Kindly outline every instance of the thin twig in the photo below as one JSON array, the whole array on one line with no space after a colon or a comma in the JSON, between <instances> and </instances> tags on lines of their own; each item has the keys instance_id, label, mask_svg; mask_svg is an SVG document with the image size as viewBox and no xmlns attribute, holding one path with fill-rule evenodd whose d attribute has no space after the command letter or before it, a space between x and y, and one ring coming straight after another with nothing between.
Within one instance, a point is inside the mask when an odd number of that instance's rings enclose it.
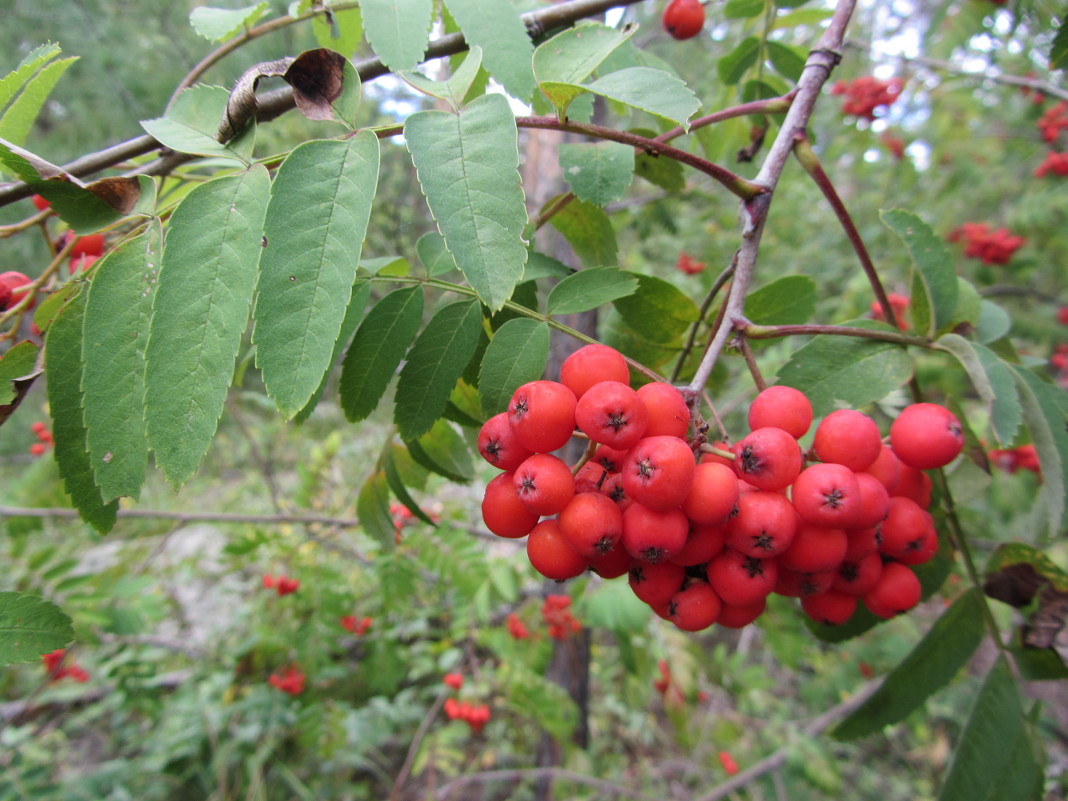
<instances>
[{"instance_id":1,"label":"thin twig","mask_svg":"<svg viewBox=\"0 0 1068 801\"><path fill-rule=\"evenodd\" d=\"M902 56L898 58L903 64L920 66L939 71L964 77L990 81L1030 89L1068 102L1068 90L1056 86L1048 82L1037 78L1000 74L996 72L967 70L947 62L921 57L908 57Z\"/></svg>"}]
</instances>

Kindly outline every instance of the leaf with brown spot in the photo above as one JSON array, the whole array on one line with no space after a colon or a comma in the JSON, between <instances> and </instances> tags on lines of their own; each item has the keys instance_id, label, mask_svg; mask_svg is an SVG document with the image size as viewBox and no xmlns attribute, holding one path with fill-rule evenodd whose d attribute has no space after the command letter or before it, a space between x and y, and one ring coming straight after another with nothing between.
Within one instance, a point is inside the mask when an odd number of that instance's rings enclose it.
<instances>
[{"instance_id":1,"label":"leaf with brown spot","mask_svg":"<svg viewBox=\"0 0 1068 801\"><path fill-rule=\"evenodd\" d=\"M1068 592L1059 591L1050 586L1046 586L1038 594L1038 606L1031 616L1028 625L1023 627L1023 640L1026 646L1038 648L1049 648L1058 643L1058 635L1063 631L1068 620Z\"/></svg>"},{"instance_id":2,"label":"leaf with brown spot","mask_svg":"<svg viewBox=\"0 0 1068 801\"><path fill-rule=\"evenodd\" d=\"M109 206L124 215L131 214L138 205L142 195L141 186L137 178L131 177L109 177L98 180L86 185L85 189L103 201Z\"/></svg>"},{"instance_id":3,"label":"leaf with brown spot","mask_svg":"<svg viewBox=\"0 0 1068 801\"><path fill-rule=\"evenodd\" d=\"M339 53L325 48L306 51L299 55L288 68L283 78L293 89L294 99L298 109L306 118L314 120L334 120L333 104L342 94L345 82L344 67L347 59Z\"/></svg>"}]
</instances>

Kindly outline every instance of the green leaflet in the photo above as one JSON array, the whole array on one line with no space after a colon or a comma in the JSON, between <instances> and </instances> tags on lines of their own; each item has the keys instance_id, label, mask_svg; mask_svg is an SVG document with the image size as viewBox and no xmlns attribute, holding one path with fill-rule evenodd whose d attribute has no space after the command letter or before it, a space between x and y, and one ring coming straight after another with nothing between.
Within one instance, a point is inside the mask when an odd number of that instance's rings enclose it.
<instances>
[{"instance_id":1,"label":"green leaflet","mask_svg":"<svg viewBox=\"0 0 1068 801\"><path fill-rule=\"evenodd\" d=\"M82 387L85 397L85 423L92 467L103 498L109 501L121 496L138 498L147 468L148 444L145 429L145 357L160 256L158 238L154 227L147 233L125 242L98 262L89 286L82 347L85 370Z\"/></svg>"},{"instance_id":2,"label":"green leaflet","mask_svg":"<svg viewBox=\"0 0 1068 801\"><path fill-rule=\"evenodd\" d=\"M17 592L0 592L0 666L22 663L39 662L42 655L63 647L75 639L71 619L56 604L39 597Z\"/></svg>"},{"instance_id":3,"label":"green leaflet","mask_svg":"<svg viewBox=\"0 0 1068 801\"><path fill-rule=\"evenodd\" d=\"M557 213L551 217L550 224L560 232L572 247L584 266L589 267L618 265L618 246L614 229L605 211L596 205L576 199L568 203ZM543 208L551 207L558 198L551 198Z\"/></svg>"},{"instance_id":4,"label":"green leaflet","mask_svg":"<svg viewBox=\"0 0 1068 801\"><path fill-rule=\"evenodd\" d=\"M633 274L638 280L637 291L612 303L633 330L646 339L657 344L670 345L699 317L699 310L691 299L667 281L649 275Z\"/></svg>"},{"instance_id":5,"label":"green leaflet","mask_svg":"<svg viewBox=\"0 0 1068 801\"><path fill-rule=\"evenodd\" d=\"M635 161L634 148L617 142L560 144L558 152L560 163L564 176L576 196L582 200L602 207L622 197L633 178Z\"/></svg>"},{"instance_id":6,"label":"green leaflet","mask_svg":"<svg viewBox=\"0 0 1068 801\"><path fill-rule=\"evenodd\" d=\"M361 0L360 5L367 40L385 65L394 71L404 70L413 68L422 61L429 39L429 32L432 20L433 0Z\"/></svg>"},{"instance_id":7,"label":"green leaflet","mask_svg":"<svg viewBox=\"0 0 1068 801\"><path fill-rule=\"evenodd\" d=\"M464 439L446 419L438 419L428 432L416 440L407 441L406 445L414 461L423 467L450 480L462 483L470 482L474 476L474 466L471 453Z\"/></svg>"},{"instance_id":8,"label":"green leaflet","mask_svg":"<svg viewBox=\"0 0 1068 801\"><path fill-rule=\"evenodd\" d=\"M635 26L617 30L601 23L581 23L554 36L537 47L533 59L533 68L539 83L580 84L610 55L633 36L638 31Z\"/></svg>"},{"instance_id":9,"label":"green leaflet","mask_svg":"<svg viewBox=\"0 0 1068 801\"><path fill-rule=\"evenodd\" d=\"M49 63L40 67L36 74L23 85L17 97L4 109L4 103L0 102L3 112L0 116L0 137L17 145L23 145L29 137L34 122L53 89L63 74L78 58L72 57ZM59 52L57 47L55 54Z\"/></svg>"},{"instance_id":10,"label":"green leaflet","mask_svg":"<svg viewBox=\"0 0 1068 801\"><path fill-rule=\"evenodd\" d=\"M182 91L168 108L164 117L141 121L142 128L155 139L175 151L220 158L236 159L246 164L250 161L255 129L254 122L239 136L227 144L220 143L216 138L222 116L226 109L230 93L224 88L218 86L196 85Z\"/></svg>"},{"instance_id":11,"label":"green leaflet","mask_svg":"<svg viewBox=\"0 0 1068 801\"><path fill-rule=\"evenodd\" d=\"M388 481L384 470L376 467L361 488L357 498L356 509L362 528L385 548L392 548L394 544L395 528L392 518L389 513L389 490Z\"/></svg>"},{"instance_id":12,"label":"green leaflet","mask_svg":"<svg viewBox=\"0 0 1068 801\"><path fill-rule=\"evenodd\" d=\"M547 299L547 310L550 315L571 314L594 309L606 303L632 295L639 289L639 282L637 276L614 267L596 267L579 271L565 278L552 288Z\"/></svg>"},{"instance_id":13,"label":"green leaflet","mask_svg":"<svg viewBox=\"0 0 1068 801\"><path fill-rule=\"evenodd\" d=\"M506 97L495 94L478 98L457 114L438 111L420 111L406 118L404 134L427 202L457 265L481 300L494 312L500 309L521 277L528 250L522 236L527 217L519 176L518 131Z\"/></svg>"},{"instance_id":14,"label":"green leaflet","mask_svg":"<svg viewBox=\"0 0 1068 801\"><path fill-rule=\"evenodd\" d=\"M990 411L991 426L1000 445L1006 445L1013 442L1021 422L1022 412L1018 392L1009 367L993 352L981 345L971 342L956 334L948 333L939 338L935 344L955 356L966 370L980 398Z\"/></svg>"},{"instance_id":15,"label":"green leaflet","mask_svg":"<svg viewBox=\"0 0 1068 801\"><path fill-rule=\"evenodd\" d=\"M49 328L46 339L45 368L49 406L53 421L54 453L65 488L81 517L101 533L106 533L114 526L118 505L115 501L106 504L94 480L86 445L86 434L83 422L83 400L81 385L84 366L82 360L82 331L86 302L85 293L73 297Z\"/></svg>"},{"instance_id":16,"label":"green leaflet","mask_svg":"<svg viewBox=\"0 0 1068 801\"><path fill-rule=\"evenodd\" d=\"M481 306L474 300L456 302L443 307L436 312L412 345L399 378L397 387L394 418L401 436L406 441L417 439L430 430L435 421L443 415L452 389L477 348L481 329Z\"/></svg>"},{"instance_id":17,"label":"green leaflet","mask_svg":"<svg viewBox=\"0 0 1068 801\"><path fill-rule=\"evenodd\" d=\"M35 373L35 368L40 348L29 340L25 340L16 344L0 356L0 406L5 406L12 403L16 397L16 382L27 378Z\"/></svg>"},{"instance_id":18,"label":"green leaflet","mask_svg":"<svg viewBox=\"0 0 1068 801\"><path fill-rule=\"evenodd\" d=\"M912 213L902 210L887 210L880 213L883 223L903 241L909 250L914 266L911 296L911 315L913 326L918 332L932 336L951 322L957 307L959 286L952 256L945 244L924 221Z\"/></svg>"},{"instance_id":19,"label":"green leaflet","mask_svg":"<svg viewBox=\"0 0 1068 801\"><path fill-rule=\"evenodd\" d=\"M363 131L345 141L311 141L294 149L279 168L273 184L264 222L264 238L255 306L253 340L266 389L285 418L292 418L308 403L327 370L349 304L377 182L379 166L379 142L371 131Z\"/></svg>"},{"instance_id":20,"label":"green leaflet","mask_svg":"<svg viewBox=\"0 0 1068 801\"><path fill-rule=\"evenodd\" d=\"M222 8L202 7L194 8L190 14L190 23L197 33L210 41L221 41L231 38L255 22L270 10L270 3L261 2L255 5L232 10Z\"/></svg>"},{"instance_id":21,"label":"green leaflet","mask_svg":"<svg viewBox=\"0 0 1068 801\"><path fill-rule=\"evenodd\" d=\"M1064 392L1049 384L1027 369L1013 366L1012 370L1022 403L1024 420L1031 434L1042 469L1043 484L1049 510L1049 534L1056 537L1064 518L1066 493L1068 489L1068 431L1066 427L1068 415L1064 399Z\"/></svg>"},{"instance_id":22,"label":"green leaflet","mask_svg":"<svg viewBox=\"0 0 1068 801\"><path fill-rule=\"evenodd\" d=\"M783 277L752 292L745 299L745 316L756 325L785 325L806 323L815 312L817 294L815 281L807 276L796 275Z\"/></svg>"},{"instance_id":23,"label":"green leaflet","mask_svg":"<svg viewBox=\"0 0 1068 801\"><path fill-rule=\"evenodd\" d=\"M779 371L779 382L792 386L806 393L810 399L816 417L821 417L843 405L856 408L883 397L906 382L912 374L913 364L905 349L895 344L859 337L819 335L796 351ZM892 330L884 324L868 320L849 321L848 326Z\"/></svg>"},{"instance_id":24,"label":"green leaflet","mask_svg":"<svg viewBox=\"0 0 1068 801\"><path fill-rule=\"evenodd\" d=\"M462 31L468 43L482 48L484 66L512 96L527 102L531 100L534 89L534 77L532 66L534 47L512 0L445 0L445 6Z\"/></svg>"},{"instance_id":25,"label":"green leaflet","mask_svg":"<svg viewBox=\"0 0 1068 801\"><path fill-rule=\"evenodd\" d=\"M721 80L727 85L738 84L748 69L756 63L760 49L760 41L754 37L746 37L732 51L718 60L717 65L717 71Z\"/></svg>"},{"instance_id":26,"label":"green leaflet","mask_svg":"<svg viewBox=\"0 0 1068 801\"><path fill-rule=\"evenodd\" d=\"M963 595L939 618L912 652L893 669L876 692L834 729L833 736L844 741L864 736L903 719L927 698L947 684L978 648L984 634L982 602L977 590L972 589Z\"/></svg>"},{"instance_id":27,"label":"green leaflet","mask_svg":"<svg viewBox=\"0 0 1068 801\"><path fill-rule=\"evenodd\" d=\"M526 318L516 318L506 322L494 333L482 361L478 384L483 410L488 417L506 409L511 396L520 385L541 377L545 369L549 348L549 329L547 324Z\"/></svg>"},{"instance_id":28,"label":"green leaflet","mask_svg":"<svg viewBox=\"0 0 1068 801\"><path fill-rule=\"evenodd\" d=\"M354 422L364 419L374 411L422 322L423 304L423 292L417 287L397 289L381 300L368 312L343 360L339 389L341 406L348 420Z\"/></svg>"},{"instance_id":29,"label":"green leaflet","mask_svg":"<svg viewBox=\"0 0 1068 801\"><path fill-rule=\"evenodd\" d=\"M155 451L155 460L170 482L179 487L194 473L213 437L233 375L237 353L246 327L261 246L263 222L271 181L265 168L256 165L248 171L212 180L193 189L174 211L167 232L146 353L145 380L145 413L150 447Z\"/></svg>"},{"instance_id":30,"label":"green leaflet","mask_svg":"<svg viewBox=\"0 0 1068 801\"><path fill-rule=\"evenodd\" d=\"M1034 793L1042 775L1031 751L1028 727L1015 681L1004 657L999 656L980 689L970 716L962 734L948 774L939 796L939 801L1001 801L1005 799L1038 799L1040 795ZM1022 787L1024 791L1005 795L1005 787Z\"/></svg>"}]
</instances>

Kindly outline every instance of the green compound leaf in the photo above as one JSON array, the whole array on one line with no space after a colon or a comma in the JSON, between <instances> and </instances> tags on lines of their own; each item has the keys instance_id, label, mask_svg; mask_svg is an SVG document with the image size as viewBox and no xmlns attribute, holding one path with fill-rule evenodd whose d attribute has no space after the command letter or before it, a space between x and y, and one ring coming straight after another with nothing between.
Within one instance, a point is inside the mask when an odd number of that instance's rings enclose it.
<instances>
[{"instance_id":1,"label":"green compound leaf","mask_svg":"<svg viewBox=\"0 0 1068 801\"><path fill-rule=\"evenodd\" d=\"M384 469L376 468L362 486L357 498L356 509L360 523L364 530L386 549L392 549L395 544L395 526L389 511L389 483Z\"/></svg>"},{"instance_id":2,"label":"green compound leaf","mask_svg":"<svg viewBox=\"0 0 1068 801\"><path fill-rule=\"evenodd\" d=\"M674 123L687 130L690 117L700 108L700 102L696 96L682 80L667 72L646 67L630 67L605 75L585 88L593 93L660 117Z\"/></svg>"},{"instance_id":3,"label":"green compound leaf","mask_svg":"<svg viewBox=\"0 0 1068 801\"><path fill-rule=\"evenodd\" d=\"M968 374L977 393L990 412L991 425L999 444L1006 445L1014 440L1022 419L1022 409L1011 369L993 352L981 345L971 342L956 334L949 333L942 336L935 343L936 347L946 350L958 359Z\"/></svg>"},{"instance_id":4,"label":"green compound leaf","mask_svg":"<svg viewBox=\"0 0 1068 801\"><path fill-rule=\"evenodd\" d=\"M1003 656L999 656L980 689L939 797L939 801L993 801L1011 798L1039 798L1033 792L1041 774L1030 748L1030 736L1016 682ZM1009 787L1016 788L1011 795L1004 794ZM1021 784L1025 792L1020 793Z\"/></svg>"},{"instance_id":5,"label":"green compound leaf","mask_svg":"<svg viewBox=\"0 0 1068 801\"><path fill-rule=\"evenodd\" d=\"M12 591L0 592L0 667L14 664L38 662L42 655L64 647L75 638L71 620L57 605L40 597Z\"/></svg>"},{"instance_id":6,"label":"green compound leaf","mask_svg":"<svg viewBox=\"0 0 1068 801\"><path fill-rule=\"evenodd\" d=\"M673 344L699 316L699 309L691 299L667 281L647 275L633 274L638 280L638 290L631 295L616 300L612 303L630 327L637 333L651 342L662 344Z\"/></svg>"},{"instance_id":7,"label":"green compound leaf","mask_svg":"<svg viewBox=\"0 0 1068 801\"><path fill-rule=\"evenodd\" d=\"M153 303L159 268L159 238L154 227L149 232L123 243L97 263L89 289L83 332L85 419L88 445L96 482L107 502L124 495L137 499L145 479L148 459L148 442L145 430L145 361Z\"/></svg>"},{"instance_id":8,"label":"green compound leaf","mask_svg":"<svg viewBox=\"0 0 1068 801\"><path fill-rule=\"evenodd\" d=\"M957 599L930 629L913 651L891 671L877 691L833 730L832 734L836 739L847 740L862 737L902 720L929 697L948 683L978 648L984 634L982 601L977 590L971 589Z\"/></svg>"},{"instance_id":9,"label":"green compound leaf","mask_svg":"<svg viewBox=\"0 0 1068 801\"><path fill-rule=\"evenodd\" d=\"M913 325L918 332L933 336L951 322L957 307L959 286L952 255L942 239L922 220L912 213L902 210L886 210L879 213L883 223L903 241L909 250L914 266L911 296L911 316Z\"/></svg>"},{"instance_id":10,"label":"green compound leaf","mask_svg":"<svg viewBox=\"0 0 1068 801\"><path fill-rule=\"evenodd\" d=\"M35 368L40 350L39 346L25 339L13 346L0 357L0 407L6 406L12 403L17 397L16 382L30 378L38 372Z\"/></svg>"},{"instance_id":11,"label":"green compound leaf","mask_svg":"<svg viewBox=\"0 0 1068 801\"><path fill-rule=\"evenodd\" d=\"M525 318L515 318L504 323L494 334L483 357L478 382L479 393L483 411L487 417L505 410L512 394L522 384L540 378L545 370L549 349L549 324Z\"/></svg>"},{"instance_id":12,"label":"green compound leaf","mask_svg":"<svg viewBox=\"0 0 1068 801\"><path fill-rule=\"evenodd\" d=\"M740 42L731 52L719 59L717 63L717 71L721 80L728 85L738 84L746 71L756 63L760 50L760 40L754 37L747 37Z\"/></svg>"},{"instance_id":13,"label":"green compound leaf","mask_svg":"<svg viewBox=\"0 0 1068 801\"><path fill-rule=\"evenodd\" d=\"M1049 515L1049 531L1051 536L1057 536L1064 518L1066 493L1068 489L1068 415L1063 391L1045 382L1029 370L1016 366L1012 368L1022 404L1024 421L1031 434L1042 470L1043 488L1046 495Z\"/></svg>"},{"instance_id":14,"label":"green compound leaf","mask_svg":"<svg viewBox=\"0 0 1068 801\"><path fill-rule=\"evenodd\" d=\"M348 345L362 320L365 307L370 297L371 287L370 281L365 278L358 278L355 283L349 305L329 363L331 367L337 364L339 358ZM319 386L307 404L293 419L298 424L303 423L311 415L325 391L331 375L332 370L328 369L324 374Z\"/></svg>"},{"instance_id":15,"label":"green compound leaf","mask_svg":"<svg viewBox=\"0 0 1068 801\"><path fill-rule=\"evenodd\" d=\"M913 363L905 349L899 345L860 337L819 335L795 352L778 373L779 381L802 391L810 398L816 418L843 406L855 408L879 399L908 381L913 372ZM892 331L888 325L869 320L855 320L846 324L850 327L860 327Z\"/></svg>"},{"instance_id":16,"label":"green compound leaf","mask_svg":"<svg viewBox=\"0 0 1068 801\"><path fill-rule=\"evenodd\" d=\"M419 287L397 289L381 300L368 312L344 358L339 387L341 406L348 420L354 422L364 419L374 411L421 324L423 311L423 294Z\"/></svg>"},{"instance_id":17,"label":"green compound leaf","mask_svg":"<svg viewBox=\"0 0 1068 801\"><path fill-rule=\"evenodd\" d=\"M568 203L557 213L551 217L550 223L569 243L584 266L588 267L613 266L618 264L618 246L614 228L606 212L598 206L576 199ZM549 208L558 198L553 198L544 205Z\"/></svg>"},{"instance_id":18,"label":"green compound leaf","mask_svg":"<svg viewBox=\"0 0 1068 801\"><path fill-rule=\"evenodd\" d=\"M617 142L561 144L559 148L559 157L564 176L576 196L582 200L602 207L621 198L633 179L635 161L634 148Z\"/></svg>"},{"instance_id":19,"label":"green compound leaf","mask_svg":"<svg viewBox=\"0 0 1068 801\"><path fill-rule=\"evenodd\" d=\"M86 433L83 422L83 399L81 387L84 366L82 360L82 332L86 301L85 294L81 293L72 298L53 322L47 333L45 349L45 368L48 402L53 421L54 453L65 488L81 518L102 533L107 533L115 524L118 505L115 501L106 504L95 482L86 445Z\"/></svg>"},{"instance_id":20,"label":"green compound leaf","mask_svg":"<svg viewBox=\"0 0 1068 801\"><path fill-rule=\"evenodd\" d=\"M614 51L636 33L637 27L631 26L618 30L599 23L578 24L554 36L536 48L533 59L533 68L539 87L561 115L574 98L585 91L580 85Z\"/></svg>"},{"instance_id":21,"label":"green compound leaf","mask_svg":"<svg viewBox=\"0 0 1068 801\"><path fill-rule=\"evenodd\" d=\"M463 483L469 483L474 478L474 465L471 453L465 440L446 419L438 419L428 432L418 439L405 442L414 461L425 468L452 481Z\"/></svg>"},{"instance_id":22,"label":"green compound leaf","mask_svg":"<svg viewBox=\"0 0 1068 801\"><path fill-rule=\"evenodd\" d=\"M417 439L430 430L434 422L440 418L445 410L451 392L477 348L481 329L481 306L474 300L456 302L443 307L435 313L413 344L398 379L395 419L401 437L407 441Z\"/></svg>"},{"instance_id":23,"label":"green compound leaf","mask_svg":"<svg viewBox=\"0 0 1068 801\"><path fill-rule=\"evenodd\" d=\"M606 303L632 295L639 289L639 282L637 276L614 267L598 267L578 271L564 279L551 290L547 299L547 310L550 315L571 314L594 309Z\"/></svg>"},{"instance_id":24,"label":"green compound leaf","mask_svg":"<svg viewBox=\"0 0 1068 801\"><path fill-rule=\"evenodd\" d=\"M806 323L814 314L817 295L815 280L807 276L785 276L750 293L745 300L745 315L753 323L759 325L785 325Z\"/></svg>"},{"instance_id":25,"label":"green compound leaf","mask_svg":"<svg viewBox=\"0 0 1068 801\"><path fill-rule=\"evenodd\" d=\"M412 69L423 60L429 39L433 8L433 0L361 0L360 4L367 40L385 65L393 71Z\"/></svg>"},{"instance_id":26,"label":"green compound leaf","mask_svg":"<svg viewBox=\"0 0 1068 801\"><path fill-rule=\"evenodd\" d=\"M447 245L468 282L492 312L501 309L522 275L528 249L521 234L528 218L519 178L518 130L507 100L503 95L483 95L458 114L436 111L416 112L405 121L405 137L427 201Z\"/></svg>"},{"instance_id":27,"label":"green compound leaf","mask_svg":"<svg viewBox=\"0 0 1068 801\"><path fill-rule=\"evenodd\" d=\"M513 96L528 103L532 99L535 81L532 66L534 46L512 0L445 0L445 6L460 28L467 43L483 48L483 64L491 75Z\"/></svg>"},{"instance_id":28,"label":"green compound leaf","mask_svg":"<svg viewBox=\"0 0 1068 801\"><path fill-rule=\"evenodd\" d=\"M270 191L270 179L265 167L255 166L248 171L215 179L193 189L173 212L167 233L146 354L145 379L145 414L150 447L155 451L156 462L171 483L179 487L194 473L212 440L234 372L237 354L246 328L261 248L263 220Z\"/></svg>"},{"instance_id":29,"label":"green compound leaf","mask_svg":"<svg viewBox=\"0 0 1068 801\"><path fill-rule=\"evenodd\" d=\"M280 167L274 181L264 223L264 239L254 315L253 341L257 348L256 360L262 371L265 388L284 417L291 418L306 405L327 371L350 301L378 179L379 145L376 135L365 130L344 141L311 141L294 149Z\"/></svg>"},{"instance_id":30,"label":"green compound leaf","mask_svg":"<svg viewBox=\"0 0 1068 801\"><path fill-rule=\"evenodd\" d=\"M270 9L269 2L261 2L255 5L236 9L201 7L193 9L190 14L190 22L195 31L207 40L219 42L233 37L265 15Z\"/></svg>"},{"instance_id":31,"label":"green compound leaf","mask_svg":"<svg viewBox=\"0 0 1068 801\"><path fill-rule=\"evenodd\" d=\"M183 90L175 99L163 117L141 121L142 128L160 143L176 151L211 157L235 159L247 164L251 156L251 146L254 140L254 126L227 144L220 143L216 138L222 116L226 110L229 93L225 88L217 86L198 85Z\"/></svg>"}]
</instances>

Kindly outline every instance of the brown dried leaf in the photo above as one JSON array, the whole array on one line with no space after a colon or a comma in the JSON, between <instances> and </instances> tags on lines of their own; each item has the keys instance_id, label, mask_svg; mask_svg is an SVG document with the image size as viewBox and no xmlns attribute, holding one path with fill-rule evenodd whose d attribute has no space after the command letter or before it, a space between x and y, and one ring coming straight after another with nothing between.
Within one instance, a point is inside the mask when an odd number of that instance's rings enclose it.
<instances>
[{"instance_id":1,"label":"brown dried leaf","mask_svg":"<svg viewBox=\"0 0 1068 801\"><path fill-rule=\"evenodd\" d=\"M1017 608L1029 605L1038 590L1049 581L1046 577L1037 572L1030 563L1017 563L1002 567L999 571L987 575L983 590L987 596L1003 602Z\"/></svg>"},{"instance_id":2,"label":"brown dried leaf","mask_svg":"<svg viewBox=\"0 0 1068 801\"><path fill-rule=\"evenodd\" d=\"M1038 607L1030 618L1029 624L1023 627L1024 643L1029 646L1039 648L1053 647L1057 642L1059 633L1064 629L1068 618L1068 592L1061 592L1047 585L1038 595Z\"/></svg>"},{"instance_id":3,"label":"brown dried leaf","mask_svg":"<svg viewBox=\"0 0 1068 801\"><path fill-rule=\"evenodd\" d=\"M93 194L109 206L124 215L133 211L140 199L141 194L140 184L137 178L129 177L108 177L86 184L85 189Z\"/></svg>"},{"instance_id":4,"label":"brown dried leaf","mask_svg":"<svg viewBox=\"0 0 1068 801\"><path fill-rule=\"evenodd\" d=\"M342 94L344 84L343 69L346 59L342 54L323 48L303 52L291 64L283 77L291 86L297 107L306 118L314 120L334 120L333 102Z\"/></svg>"}]
</instances>

